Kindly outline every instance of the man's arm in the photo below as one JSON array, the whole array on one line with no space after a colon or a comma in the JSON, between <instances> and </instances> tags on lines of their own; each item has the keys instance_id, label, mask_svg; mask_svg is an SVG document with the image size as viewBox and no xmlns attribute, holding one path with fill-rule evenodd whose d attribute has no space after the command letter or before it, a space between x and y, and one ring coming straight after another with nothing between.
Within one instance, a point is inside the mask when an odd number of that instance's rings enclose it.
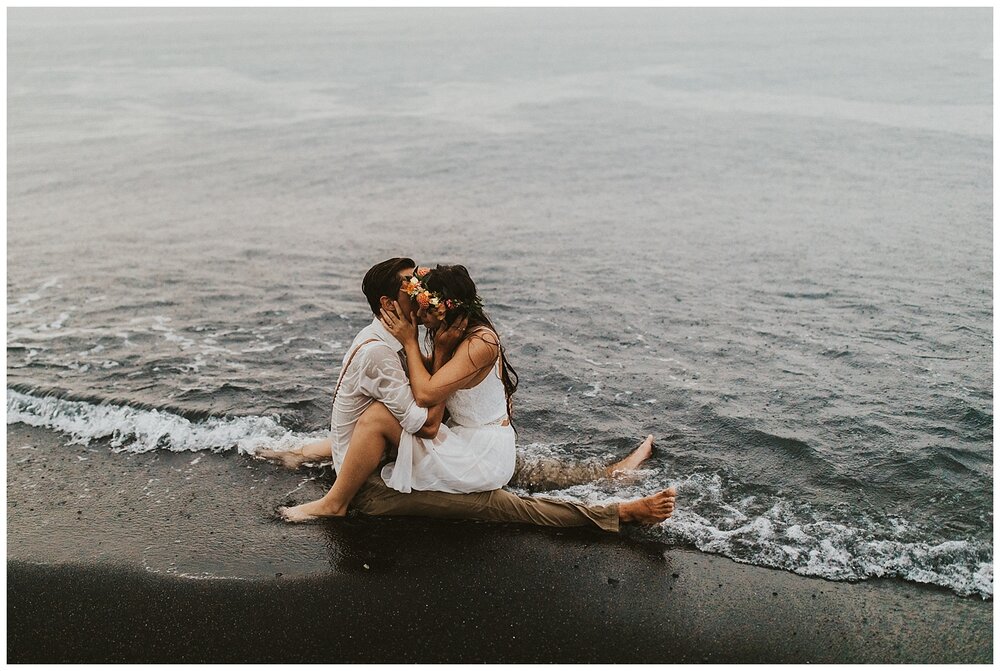
<instances>
[{"instance_id":1,"label":"man's arm","mask_svg":"<svg viewBox=\"0 0 1000 671\"><path fill-rule=\"evenodd\" d=\"M387 347L379 345L372 345L359 352L364 367L361 373L360 387L365 394L383 403L399 422L404 431L425 438L433 438L437 435L444 413L444 401L429 408L422 408L415 403L408 380L396 353Z\"/></svg>"},{"instance_id":2,"label":"man's arm","mask_svg":"<svg viewBox=\"0 0 1000 671\"><path fill-rule=\"evenodd\" d=\"M434 439L438 434L443 418L445 410L445 405L443 402L439 404L427 409L427 419L422 427L417 431L413 435L423 438Z\"/></svg>"}]
</instances>

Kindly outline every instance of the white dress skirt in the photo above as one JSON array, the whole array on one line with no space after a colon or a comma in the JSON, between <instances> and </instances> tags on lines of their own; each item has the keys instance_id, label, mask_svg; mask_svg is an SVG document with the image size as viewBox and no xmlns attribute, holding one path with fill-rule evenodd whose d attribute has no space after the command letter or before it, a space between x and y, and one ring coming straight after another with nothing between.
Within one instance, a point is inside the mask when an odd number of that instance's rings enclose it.
<instances>
[{"instance_id":1,"label":"white dress skirt","mask_svg":"<svg viewBox=\"0 0 1000 671\"><path fill-rule=\"evenodd\" d=\"M396 460L382 468L381 477L388 487L404 493L414 490L467 493L493 490L505 486L513 475L515 463L515 434L507 419L506 394L496 366L476 387L456 391L445 403L451 416L447 425L442 425L435 439L424 439L402 431Z\"/></svg>"}]
</instances>

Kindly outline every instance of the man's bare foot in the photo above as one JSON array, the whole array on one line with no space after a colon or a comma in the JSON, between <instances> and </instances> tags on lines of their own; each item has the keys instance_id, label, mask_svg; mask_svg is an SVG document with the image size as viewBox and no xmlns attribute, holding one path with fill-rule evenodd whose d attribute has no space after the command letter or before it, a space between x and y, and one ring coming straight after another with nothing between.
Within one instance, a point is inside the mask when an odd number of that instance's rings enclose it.
<instances>
[{"instance_id":1,"label":"man's bare foot","mask_svg":"<svg viewBox=\"0 0 1000 671\"><path fill-rule=\"evenodd\" d=\"M672 487L647 497L619 504L619 521L624 522L633 522L646 525L653 525L662 522L672 516L675 508L676 490Z\"/></svg>"},{"instance_id":2,"label":"man's bare foot","mask_svg":"<svg viewBox=\"0 0 1000 671\"><path fill-rule=\"evenodd\" d=\"M323 517L345 517L347 512L346 508L342 509L332 508L327 505L326 506L322 499L291 507L280 507L276 510L284 521L293 523L302 522L313 520Z\"/></svg>"},{"instance_id":3,"label":"man's bare foot","mask_svg":"<svg viewBox=\"0 0 1000 671\"><path fill-rule=\"evenodd\" d=\"M616 463L609 467L608 472L609 476L613 476L620 471L635 470L646 460L652 455L653 439L653 435L649 434L641 445L624 459Z\"/></svg>"},{"instance_id":4,"label":"man's bare foot","mask_svg":"<svg viewBox=\"0 0 1000 671\"><path fill-rule=\"evenodd\" d=\"M255 453L255 457L275 462L289 469L295 469L313 460L303 454L301 448L285 451L267 450L260 450Z\"/></svg>"}]
</instances>

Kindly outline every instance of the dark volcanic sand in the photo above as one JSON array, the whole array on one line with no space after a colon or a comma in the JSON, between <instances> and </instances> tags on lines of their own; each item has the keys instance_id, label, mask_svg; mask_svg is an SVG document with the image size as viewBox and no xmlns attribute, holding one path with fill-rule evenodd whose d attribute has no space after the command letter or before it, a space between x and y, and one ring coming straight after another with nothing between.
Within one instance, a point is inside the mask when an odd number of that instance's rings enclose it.
<instances>
[{"instance_id":1,"label":"dark volcanic sand","mask_svg":"<svg viewBox=\"0 0 1000 671\"><path fill-rule=\"evenodd\" d=\"M269 513L304 477L241 456L159 452L142 455L112 454L103 445L64 446L58 433L11 424L7 449L8 467L8 662L839 662L992 662L992 603L896 580L836 583L734 562L725 558L641 540L635 535L412 519L354 519L293 527L275 521ZM303 487L292 496L300 501L322 490L323 478ZM194 579L180 574L230 576L223 579Z\"/></svg>"}]
</instances>

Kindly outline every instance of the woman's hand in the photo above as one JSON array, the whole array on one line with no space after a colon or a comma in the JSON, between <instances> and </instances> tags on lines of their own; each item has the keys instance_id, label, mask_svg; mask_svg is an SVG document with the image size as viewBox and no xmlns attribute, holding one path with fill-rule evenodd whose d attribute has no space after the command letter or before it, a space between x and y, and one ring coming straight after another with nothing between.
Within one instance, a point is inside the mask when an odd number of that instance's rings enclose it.
<instances>
[{"instance_id":1,"label":"woman's hand","mask_svg":"<svg viewBox=\"0 0 1000 671\"><path fill-rule=\"evenodd\" d=\"M381 315L380 320L383 325L399 342L405 346L408 341L417 342L417 331L416 314L411 314L411 320L404 319L400 314L398 305L394 300L392 310L381 309Z\"/></svg>"},{"instance_id":2,"label":"woman's hand","mask_svg":"<svg viewBox=\"0 0 1000 671\"><path fill-rule=\"evenodd\" d=\"M449 328L439 328L434 335L434 343L435 353L440 353L447 358L449 358L457 346L461 343L465 336L466 329L468 324L468 317L464 316L455 321Z\"/></svg>"}]
</instances>

